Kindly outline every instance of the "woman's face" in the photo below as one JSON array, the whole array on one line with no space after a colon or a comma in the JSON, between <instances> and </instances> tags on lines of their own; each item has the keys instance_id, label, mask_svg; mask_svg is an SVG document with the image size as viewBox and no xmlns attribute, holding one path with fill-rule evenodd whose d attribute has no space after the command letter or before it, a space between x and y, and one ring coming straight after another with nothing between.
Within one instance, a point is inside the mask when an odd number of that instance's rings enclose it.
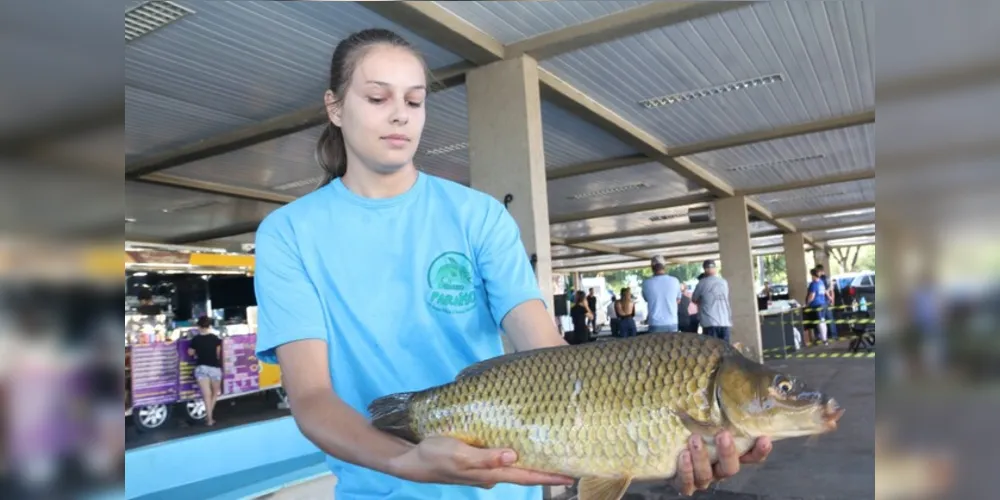
<instances>
[{"instance_id":1,"label":"woman's face","mask_svg":"<svg viewBox=\"0 0 1000 500\"><path fill-rule=\"evenodd\" d=\"M376 46L369 49L357 65L346 90L342 105L338 107L330 106L333 96L329 92L326 97L331 121L342 129L351 164L358 163L378 173L391 174L412 163L420 140L425 121L425 102L427 94L425 69L421 61L407 49L388 46Z\"/></svg>"}]
</instances>

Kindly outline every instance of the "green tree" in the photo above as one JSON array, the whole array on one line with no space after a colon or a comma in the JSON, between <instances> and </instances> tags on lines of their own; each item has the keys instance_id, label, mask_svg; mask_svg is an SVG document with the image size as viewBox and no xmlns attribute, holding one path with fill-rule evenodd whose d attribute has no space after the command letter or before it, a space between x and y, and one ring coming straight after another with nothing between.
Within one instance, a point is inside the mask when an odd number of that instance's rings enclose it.
<instances>
[{"instance_id":1,"label":"green tree","mask_svg":"<svg viewBox=\"0 0 1000 500\"><path fill-rule=\"evenodd\" d=\"M850 246L834 247L830 249L832 273L837 274L861 271L875 270L875 245L852 245Z\"/></svg>"}]
</instances>

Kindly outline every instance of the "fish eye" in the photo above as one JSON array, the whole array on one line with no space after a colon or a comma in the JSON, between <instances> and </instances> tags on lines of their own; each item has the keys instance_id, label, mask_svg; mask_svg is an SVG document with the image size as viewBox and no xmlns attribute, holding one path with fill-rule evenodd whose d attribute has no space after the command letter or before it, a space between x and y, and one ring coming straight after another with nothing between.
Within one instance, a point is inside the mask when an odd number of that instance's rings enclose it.
<instances>
[{"instance_id":1,"label":"fish eye","mask_svg":"<svg viewBox=\"0 0 1000 500\"><path fill-rule=\"evenodd\" d=\"M788 394L793 388L793 383L788 380L782 380L777 384L777 388L784 394Z\"/></svg>"}]
</instances>

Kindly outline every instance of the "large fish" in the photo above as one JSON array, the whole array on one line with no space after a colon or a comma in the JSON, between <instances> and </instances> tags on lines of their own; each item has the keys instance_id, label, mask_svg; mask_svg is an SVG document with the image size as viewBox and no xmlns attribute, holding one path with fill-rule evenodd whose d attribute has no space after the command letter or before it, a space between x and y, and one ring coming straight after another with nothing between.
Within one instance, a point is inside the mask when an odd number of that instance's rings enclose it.
<instances>
[{"instance_id":1,"label":"large fish","mask_svg":"<svg viewBox=\"0 0 1000 500\"><path fill-rule=\"evenodd\" d=\"M810 390L802 381L744 357L737 349L713 337L684 333L661 333L614 341L540 349L497 357L468 367L451 383L417 392L396 394L377 399L369 407L374 426L415 443L432 436L449 436L479 447L512 449L518 453L517 467L581 478L578 488L580 500L619 500L632 481L674 477L678 457L693 434L705 435L708 454L715 462L714 435L722 429L732 431L738 453L750 451L757 436L770 436L773 440L832 432L844 410L826 395Z\"/></svg>"}]
</instances>

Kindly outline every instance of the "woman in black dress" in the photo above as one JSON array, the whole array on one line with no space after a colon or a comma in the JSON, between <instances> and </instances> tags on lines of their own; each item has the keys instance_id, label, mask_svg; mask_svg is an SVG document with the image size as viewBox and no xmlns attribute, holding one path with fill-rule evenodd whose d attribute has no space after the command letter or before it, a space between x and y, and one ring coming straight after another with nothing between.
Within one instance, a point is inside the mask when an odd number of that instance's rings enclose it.
<instances>
[{"instance_id":1,"label":"woman in black dress","mask_svg":"<svg viewBox=\"0 0 1000 500\"><path fill-rule=\"evenodd\" d=\"M587 296L585 292L581 291L576 291L574 298L574 303L570 311L574 329L567 340L570 345L577 345L585 343L589 341L590 333L588 326L588 320L594 316L590 311L587 302Z\"/></svg>"}]
</instances>

